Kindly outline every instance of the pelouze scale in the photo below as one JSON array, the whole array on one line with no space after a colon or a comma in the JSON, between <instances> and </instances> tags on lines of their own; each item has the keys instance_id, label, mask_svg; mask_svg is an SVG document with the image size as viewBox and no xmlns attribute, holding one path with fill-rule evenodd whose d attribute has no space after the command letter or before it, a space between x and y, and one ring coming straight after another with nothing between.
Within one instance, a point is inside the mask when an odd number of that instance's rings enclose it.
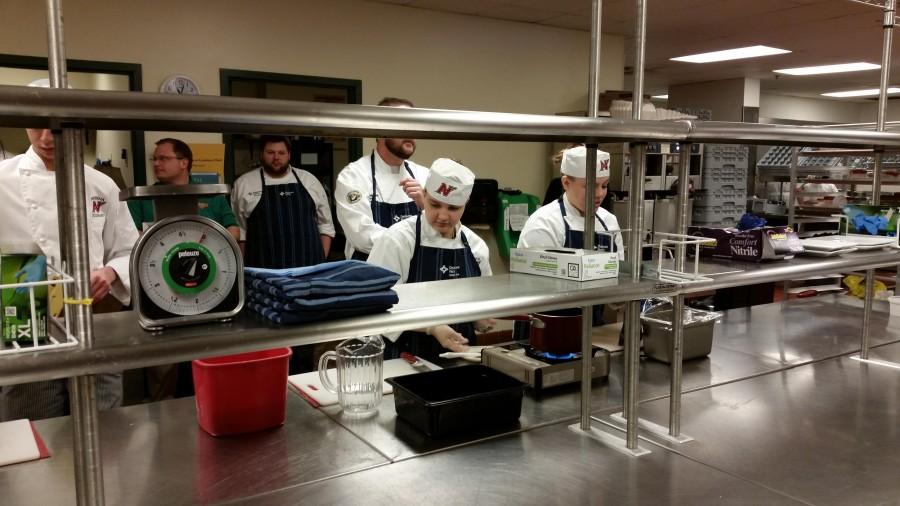
<instances>
[{"instance_id":1,"label":"pelouze scale","mask_svg":"<svg viewBox=\"0 0 900 506\"><path fill-rule=\"evenodd\" d=\"M152 199L156 221L144 231L132 252L130 266L133 304L141 327L147 330L157 330L168 327L232 319L244 306L243 261L238 244L225 228L214 221L197 214L199 197L228 193L228 186L223 184L193 184L189 185L164 185L133 187L122 191L120 200Z\"/></svg>"}]
</instances>

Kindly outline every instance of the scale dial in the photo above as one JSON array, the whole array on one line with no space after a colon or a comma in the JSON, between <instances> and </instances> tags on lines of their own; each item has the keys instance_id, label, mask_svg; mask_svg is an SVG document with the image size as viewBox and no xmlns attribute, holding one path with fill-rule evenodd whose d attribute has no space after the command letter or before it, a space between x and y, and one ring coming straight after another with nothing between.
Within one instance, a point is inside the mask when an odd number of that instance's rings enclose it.
<instances>
[{"instance_id":1,"label":"scale dial","mask_svg":"<svg viewBox=\"0 0 900 506\"><path fill-rule=\"evenodd\" d=\"M160 309L174 315L186 316L208 313L225 301L235 286L239 273L239 252L234 248L232 239L219 227L210 226L204 218L191 218L174 221L163 220L146 233L147 237L142 239L136 267L141 287L148 299Z\"/></svg>"}]
</instances>

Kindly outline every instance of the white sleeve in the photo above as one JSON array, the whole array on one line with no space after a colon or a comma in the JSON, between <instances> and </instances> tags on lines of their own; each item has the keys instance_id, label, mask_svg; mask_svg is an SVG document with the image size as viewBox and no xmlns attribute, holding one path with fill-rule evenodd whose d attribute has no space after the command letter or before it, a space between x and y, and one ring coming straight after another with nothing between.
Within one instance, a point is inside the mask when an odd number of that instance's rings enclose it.
<instances>
[{"instance_id":1,"label":"white sleeve","mask_svg":"<svg viewBox=\"0 0 900 506\"><path fill-rule=\"evenodd\" d=\"M302 181L304 186L308 191L316 206L316 218L319 234L335 237L335 229L333 224L330 206L327 194L320 181L312 174L307 171L302 170L298 170L298 176Z\"/></svg>"},{"instance_id":2,"label":"white sleeve","mask_svg":"<svg viewBox=\"0 0 900 506\"><path fill-rule=\"evenodd\" d=\"M336 212L337 217L349 244L355 249L364 253L372 250L375 242L382 236L386 229L373 221L370 201L367 197L372 189L370 180L368 188L364 187L361 179L354 174L352 165L349 165L342 170L337 179L335 192Z\"/></svg>"},{"instance_id":3,"label":"white sleeve","mask_svg":"<svg viewBox=\"0 0 900 506\"><path fill-rule=\"evenodd\" d=\"M490 252L486 243L480 239L473 244L470 240L470 247L475 258L479 266L481 272L481 276L492 276L492 271L490 263Z\"/></svg>"},{"instance_id":4,"label":"white sleeve","mask_svg":"<svg viewBox=\"0 0 900 506\"><path fill-rule=\"evenodd\" d=\"M528 218L520 234L517 247L522 248L537 248L560 247L561 245L555 231L550 223L539 213L535 213Z\"/></svg>"},{"instance_id":5,"label":"white sleeve","mask_svg":"<svg viewBox=\"0 0 900 506\"><path fill-rule=\"evenodd\" d=\"M111 288L111 294L125 305L129 304L131 299L130 262L131 253L139 234L131 217L126 203L118 201L118 187L108 193L106 201L114 204L108 206L106 219L103 230L104 265L112 268L116 273L118 278Z\"/></svg>"},{"instance_id":6,"label":"white sleeve","mask_svg":"<svg viewBox=\"0 0 900 506\"><path fill-rule=\"evenodd\" d=\"M399 234L388 231L379 238L373 246L366 262L383 267L401 275L397 285L405 283L408 278L409 263L412 253L411 251L404 251L410 249L404 242ZM397 332L387 332L381 335L395 343L403 331Z\"/></svg>"},{"instance_id":7,"label":"white sleeve","mask_svg":"<svg viewBox=\"0 0 900 506\"><path fill-rule=\"evenodd\" d=\"M247 178L241 175L235 182L232 190L231 201L232 208L237 222L240 229L240 241L246 241L247 219L252 209L248 209L248 204L245 197L248 195Z\"/></svg>"}]
</instances>

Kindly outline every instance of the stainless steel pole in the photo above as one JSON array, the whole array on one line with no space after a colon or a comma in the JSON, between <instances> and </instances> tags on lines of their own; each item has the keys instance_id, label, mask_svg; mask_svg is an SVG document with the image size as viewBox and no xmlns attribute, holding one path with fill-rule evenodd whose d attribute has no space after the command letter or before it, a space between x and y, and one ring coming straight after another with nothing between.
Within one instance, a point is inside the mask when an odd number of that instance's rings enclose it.
<instances>
[{"instance_id":1,"label":"stainless steel pole","mask_svg":"<svg viewBox=\"0 0 900 506\"><path fill-rule=\"evenodd\" d=\"M590 415L591 409L592 369L592 341L593 313L592 306L585 306L582 310L582 371L581 394L581 415L580 428L586 431L591 429L591 423ZM588 117L595 118L599 116L598 105L599 83L599 73L601 53L601 38L602 0L592 0L592 21L588 94ZM593 210L593 196L596 189L596 144L588 144L586 183L584 232L585 240L591 240L594 236L594 220L588 218L588 210Z\"/></svg>"},{"instance_id":2,"label":"stainless steel pole","mask_svg":"<svg viewBox=\"0 0 900 506\"><path fill-rule=\"evenodd\" d=\"M796 187L797 171L799 160L799 148L795 147L791 149L791 159L788 176L788 218L787 225L794 228L796 216ZM783 280L782 287L784 297L788 297L788 290L791 283L787 280Z\"/></svg>"},{"instance_id":3,"label":"stainless steel pole","mask_svg":"<svg viewBox=\"0 0 900 506\"><path fill-rule=\"evenodd\" d=\"M878 105L876 121L876 131L884 132L887 103L887 90L890 77L892 44L892 34L895 21L896 0L885 0L883 14L883 43ZM866 272L866 289L864 307L863 324L861 340L860 358L867 359L869 350L869 338L871 323L871 313L874 294L875 271L869 268ZM880 148L875 151L875 165L873 173L872 194L872 205L880 205L881 195L881 182L884 152ZM900 272L898 272L897 278L900 279Z\"/></svg>"},{"instance_id":4,"label":"stainless steel pole","mask_svg":"<svg viewBox=\"0 0 900 506\"><path fill-rule=\"evenodd\" d=\"M626 448L637 449L637 438L638 418L637 409L640 341L640 301L631 301L626 305L625 359L624 404L623 414L626 419ZM626 251L629 267L633 281L639 281L641 276L641 268L643 229L643 208L646 144L633 144L630 150L631 161L630 210L630 224L631 231ZM644 59L646 36L646 0L636 0L634 85L632 97L632 118L640 121L643 97Z\"/></svg>"},{"instance_id":5,"label":"stainless steel pole","mask_svg":"<svg viewBox=\"0 0 900 506\"><path fill-rule=\"evenodd\" d=\"M71 295L76 300L88 300L90 296L89 260L82 146L83 128L63 128L62 132L54 131L55 147L55 162L61 253L61 263L75 280ZM75 470L76 500L79 505L104 505L103 479L99 439L98 415L96 393L96 376L83 376L69 379L70 404L73 422L73 457ZM48 68L52 87L66 88L67 81L61 0L47 0L48 42ZM83 348L91 348L93 344L91 304L74 304L67 313L70 327Z\"/></svg>"},{"instance_id":6,"label":"stainless steel pole","mask_svg":"<svg viewBox=\"0 0 900 506\"><path fill-rule=\"evenodd\" d=\"M671 351L669 425L669 435L676 437L680 435L681 394L683 369L683 333L684 295L677 295L673 300L673 342ZM679 150L678 181L678 212L676 222L676 233L685 234L687 229L689 200L689 170L691 145L687 143L682 143ZM676 270L683 271L685 266L685 249L684 245L679 244L676 253Z\"/></svg>"},{"instance_id":7,"label":"stainless steel pole","mask_svg":"<svg viewBox=\"0 0 900 506\"><path fill-rule=\"evenodd\" d=\"M590 417L591 406L590 399L592 383L592 348L593 306L588 305L582 308L582 361L581 404L581 430L590 430L591 426ZM586 189L584 206L584 249L593 249L594 243L594 215L595 211L593 197L596 190L596 176L597 144L587 144L586 173Z\"/></svg>"}]
</instances>

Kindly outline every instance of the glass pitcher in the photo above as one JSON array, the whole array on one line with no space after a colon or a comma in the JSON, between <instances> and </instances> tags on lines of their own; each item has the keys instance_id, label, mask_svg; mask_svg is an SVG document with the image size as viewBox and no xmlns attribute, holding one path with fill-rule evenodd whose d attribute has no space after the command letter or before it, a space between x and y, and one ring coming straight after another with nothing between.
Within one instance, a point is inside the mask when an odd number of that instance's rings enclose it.
<instances>
[{"instance_id":1,"label":"glass pitcher","mask_svg":"<svg viewBox=\"0 0 900 506\"><path fill-rule=\"evenodd\" d=\"M318 369L322 385L329 391L338 394L339 402L345 415L359 417L374 415L377 411L383 395L383 364L384 344L380 336L369 336L360 338L351 338L340 343L334 350L324 353L319 360ZM336 361L337 387L327 375L327 365L330 360Z\"/></svg>"}]
</instances>

